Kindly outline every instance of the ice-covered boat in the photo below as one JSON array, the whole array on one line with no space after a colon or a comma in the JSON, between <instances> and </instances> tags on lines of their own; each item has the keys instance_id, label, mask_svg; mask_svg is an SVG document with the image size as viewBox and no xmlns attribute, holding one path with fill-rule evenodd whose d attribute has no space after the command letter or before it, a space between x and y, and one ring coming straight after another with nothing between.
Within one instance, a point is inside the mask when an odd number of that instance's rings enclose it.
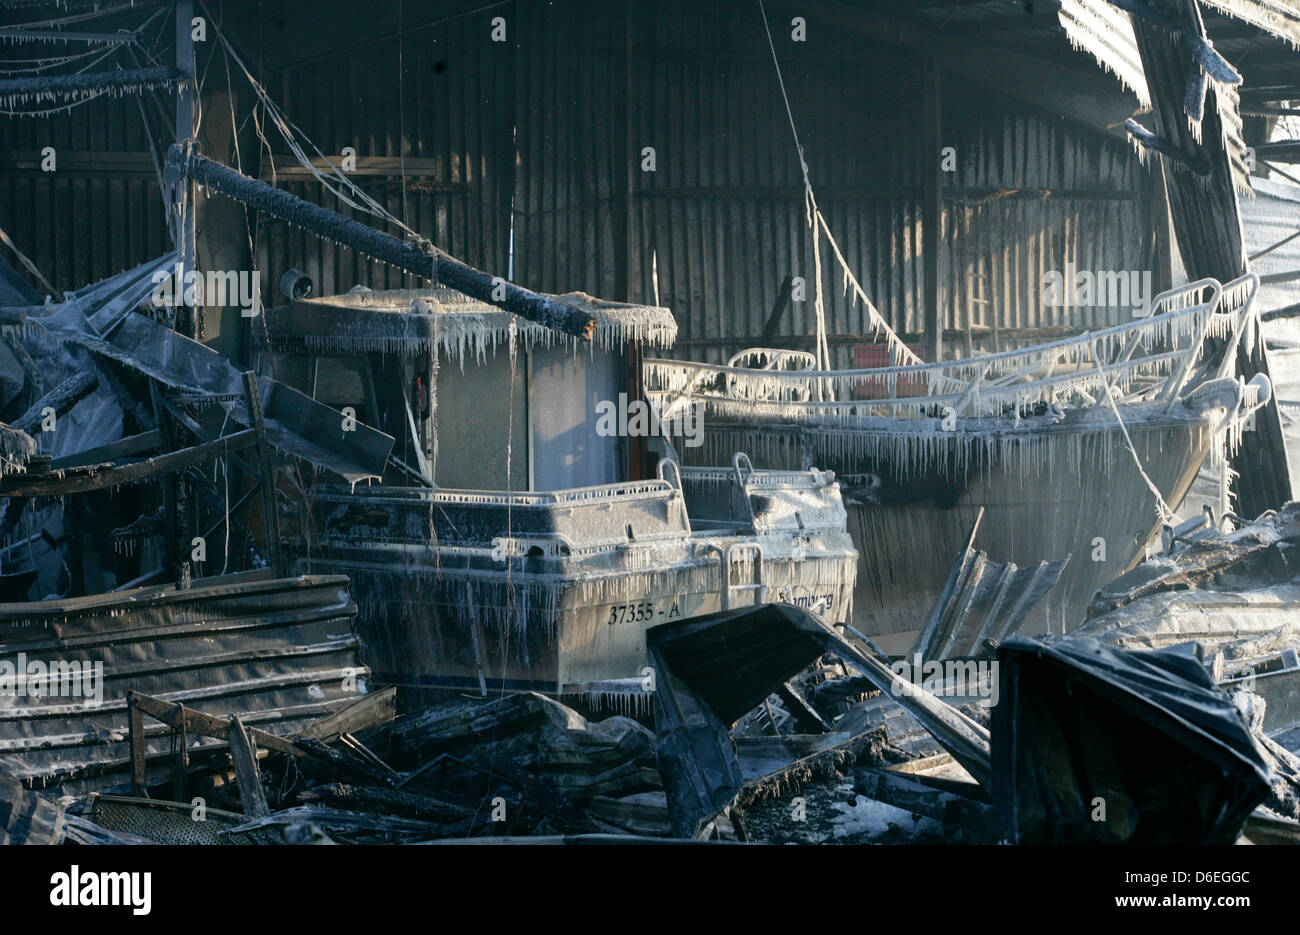
<instances>
[{"instance_id":1,"label":"ice-covered boat","mask_svg":"<svg viewBox=\"0 0 1300 935\"><path fill-rule=\"evenodd\" d=\"M1244 383L1230 374L1236 346L1259 339L1255 275L1226 284L1204 279L1157 296L1149 315L1121 325L1045 344L960 360L856 370L818 370L812 354L760 348L742 352L723 365L663 359L644 360L646 391L669 425L676 410L697 406L704 422L704 444L679 450L685 458L706 460L742 447L764 468L788 468L811 463L837 471L845 488L850 530L861 557L853 606L855 625L866 634L896 638L901 651L942 587L951 557L960 553L978 510L985 510L978 545L999 559L1022 564L1073 556L1059 584L1027 632L1061 630L1080 621L1095 589L1137 561L1180 503L1207 455L1223 456L1271 392L1266 376Z\"/></svg>"},{"instance_id":2,"label":"ice-covered boat","mask_svg":"<svg viewBox=\"0 0 1300 935\"><path fill-rule=\"evenodd\" d=\"M628 433L603 433L595 414L626 391L627 352L671 344L676 329L668 310L568 296L593 318L593 341L585 344L448 289L354 293L295 302L266 311L261 358L263 371L394 435L397 440L384 486L312 486L304 501L301 570L347 574L352 580L367 661L380 681L398 684L409 694L435 688L527 689L628 706L643 703L655 684L647 666L645 631L655 624L777 599L816 608L835 623L845 621L857 564L835 475L817 470L756 471L743 454L726 453L724 467L683 467L664 459L650 481L629 478Z\"/></svg>"}]
</instances>

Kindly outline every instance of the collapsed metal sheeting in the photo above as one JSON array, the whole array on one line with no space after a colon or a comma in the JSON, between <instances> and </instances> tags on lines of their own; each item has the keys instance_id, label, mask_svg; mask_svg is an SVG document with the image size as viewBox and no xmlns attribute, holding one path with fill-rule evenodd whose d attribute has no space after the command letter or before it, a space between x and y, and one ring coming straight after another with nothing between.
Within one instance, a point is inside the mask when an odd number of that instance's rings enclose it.
<instances>
[{"instance_id":1,"label":"collapsed metal sheeting","mask_svg":"<svg viewBox=\"0 0 1300 935\"><path fill-rule=\"evenodd\" d=\"M243 374L221 354L145 316L133 312L156 288L160 274L171 275L177 260L173 253L71 294L52 314L27 320L60 341L70 341L146 375L175 390L215 398L234 420L249 427L252 423L244 400ZM258 382L269 441L279 450L337 474L352 483L380 476L395 439L366 425L344 418L342 414L275 380L263 377Z\"/></svg>"},{"instance_id":2,"label":"collapsed metal sheeting","mask_svg":"<svg viewBox=\"0 0 1300 935\"><path fill-rule=\"evenodd\" d=\"M834 653L916 717L979 783L989 786L991 753L988 732L980 725L916 685L903 686L887 665L849 644L816 615L791 605L772 604L661 625L647 631L647 645L657 679L655 706L660 768L668 795L670 818L678 836L694 837L737 795L743 783L727 725L763 701L772 691L824 653Z\"/></svg>"},{"instance_id":3,"label":"collapsed metal sheeting","mask_svg":"<svg viewBox=\"0 0 1300 935\"><path fill-rule=\"evenodd\" d=\"M1058 581L1071 556L1054 562L1040 561L1035 565L1022 568L1011 562L1002 563L990 561L988 555L969 544L954 566L944 588L930 613L913 650L922 660L991 656L994 647L1019 628L1031 609L1041 601ZM978 517L969 536L972 544L980 521Z\"/></svg>"},{"instance_id":4,"label":"collapsed metal sheeting","mask_svg":"<svg viewBox=\"0 0 1300 935\"><path fill-rule=\"evenodd\" d=\"M1214 683L1196 656L1178 651L1124 652L1081 638L1050 645L1014 635L999 648L1000 703L993 711L993 796L1009 840L1019 843L1233 844L1249 813L1270 794L1269 768L1232 702Z\"/></svg>"},{"instance_id":5,"label":"collapsed metal sheeting","mask_svg":"<svg viewBox=\"0 0 1300 935\"><path fill-rule=\"evenodd\" d=\"M119 782L130 761L127 691L155 694L215 716L240 715L244 723L277 734L292 734L357 699L368 675L358 656L359 641L352 626L356 611L345 576L275 579L268 570L200 580L189 590L158 586L70 599L0 605L0 657L9 667L0 671L0 767L30 785L77 781L85 785L105 785L114 773ZM39 672L82 674L75 680L33 697L16 679ZM172 754L170 728L151 722L145 730L147 754L153 761ZM190 753L225 746L219 742L192 738Z\"/></svg>"},{"instance_id":6,"label":"collapsed metal sheeting","mask_svg":"<svg viewBox=\"0 0 1300 935\"><path fill-rule=\"evenodd\" d=\"M1057 16L1073 47L1091 52L1102 67L1116 76L1123 86L1133 91L1142 108L1150 108L1150 94L1129 15L1106 0L1062 0Z\"/></svg>"}]
</instances>

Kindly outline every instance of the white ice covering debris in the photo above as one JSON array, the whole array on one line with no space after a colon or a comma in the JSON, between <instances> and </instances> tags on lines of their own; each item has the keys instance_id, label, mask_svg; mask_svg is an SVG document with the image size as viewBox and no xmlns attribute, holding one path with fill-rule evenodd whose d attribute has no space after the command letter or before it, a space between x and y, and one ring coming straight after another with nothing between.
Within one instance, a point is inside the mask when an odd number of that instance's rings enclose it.
<instances>
[{"instance_id":1,"label":"white ice covering debris","mask_svg":"<svg viewBox=\"0 0 1300 935\"><path fill-rule=\"evenodd\" d=\"M0 476L24 473L28 459L36 453L37 447L35 441L26 433L0 423Z\"/></svg>"},{"instance_id":2,"label":"white ice covering debris","mask_svg":"<svg viewBox=\"0 0 1300 935\"><path fill-rule=\"evenodd\" d=\"M520 347L561 345L576 351L584 342L446 288L415 290L368 291L301 301L285 309L268 311L272 340L300 340L308 350L320 352L374 352L412 354L426 352L434 343L442 353L464 365L466 357L480 362L509 342L512 324ZM569 293L556 299L590 313L596 323L589 350L613 351L628 345L649 348L669 348L675 339L678 327L667 308L607 302L581 293ZM316 307L322 310L343 310L352 314L345 322L313 328L310 316L296 316L295 309Z\"/></svg>"},{"instance_id":3,"label":"white ice covering debris","mask_svg":"<svg viewBox=\"0 0 1300 935\"><path fill-rule=\"evenodd\" d=\"M1059 20L1073 48L1090 52L1102 67L1116 76L1122 85L1133 92L1144 110L1151 107L1150 95L1129 14L1104 0L1062 0L1058 14Z\"/></svg>"},{"instance_id":4,"label":"white ice covering debris","mask_svg":"<svg viewBox=\"0 0 1300 935\"><path fill-rule=\"evenodd\" d=\"M1293 0L1203 0L1209 5L1217 8L1225 14L1262 28L1287 41L1295 48L1300 48L1300 10Z\"/></svg>"},{"instance_id":5,"label":"white ice covering debris","mask_svg":"<svg viewBox=\"0 0 1300 935\"><path fill-rule=\"evenodd\" d=\"M941 834L943 829L940 823L889 804L855 794L853 804L843 801L836 801L831 804L840 813L832 819L832 834L835 839L852 836L880 837L894 827L916 834ZM841 794L853 794L852 784L842 784L836 790Z\"/></svg>"}]
</instances>

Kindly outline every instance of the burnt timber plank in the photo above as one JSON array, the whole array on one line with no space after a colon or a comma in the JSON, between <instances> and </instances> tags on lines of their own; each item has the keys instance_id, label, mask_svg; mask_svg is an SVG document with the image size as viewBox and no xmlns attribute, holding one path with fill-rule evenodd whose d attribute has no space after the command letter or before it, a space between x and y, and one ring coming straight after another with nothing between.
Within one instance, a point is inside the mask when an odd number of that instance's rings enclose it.
<instances>
[{"instance_id":1,"label":"burnt timber plank","mask_svg":"<svg viewBox=\"0 0 1300 935\"><path fill-rule=\"evenodd\" d=\"M10 476L0 483L0 497L64 496L134 483L159 474L173 472L256 445L256 432L249 429L199 445L131 464L106 468L100 471L53 477L42 477L32 474Z\"/></svg>"}]
</instances>

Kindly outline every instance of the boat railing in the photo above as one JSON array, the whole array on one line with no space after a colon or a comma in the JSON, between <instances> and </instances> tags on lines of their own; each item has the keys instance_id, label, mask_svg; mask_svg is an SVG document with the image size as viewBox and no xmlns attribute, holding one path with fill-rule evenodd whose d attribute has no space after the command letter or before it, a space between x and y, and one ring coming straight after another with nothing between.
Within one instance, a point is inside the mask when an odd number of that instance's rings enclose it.
<instances>
[{"instance_id":1,"label":"boat railing","mask_svg":"<svg viewBox=\"0 0 1300 935\"><path fill-rule=\"evenodd\" d=\"M410 487L376 487L366 490L364 496L369 499L407 500L440 504L490 505L512 507L526 507L571 506L662 498L673 494L673 486L664 480L649 480L536 492L439 488L435 489ZM320 485L314 489L314 498L321 500L337 499L351 503L357 498L348 488L336 485Z\"/></svg>"},{"instance_id":2,"label":"boat railing","mask_svg":"<svg viewBox=\"0 0 1300 935\"><path fill-rule=\"evenodd\" d=\"M1191 380L1210 340L1224 340L1229 350L1220 368L1232 366L1230 358L1238 341L1252 341L1258 329L1255 301L1259 277L1249 274L1224 286L1212 279L1200 280L1161 294L1153 301L1150 315L1134 321L1030 347L938 363L849 370L808 370L755 369L673 360L647 359L644 364L647 393L661 408L702 403L715 415L805 420L873 417L916 418L952 415L963 418L1027 413L1037 407L1090 408L1109 397L1126 402L1175 399ZM748 349L739 356L755 354L759 349Z\"/></svg>"},{"instance_id":3,"label":"boat railing","mask_svg":"<svg viewBox=\"0 0 1300 935\"><path fill-rule=\"evenodd\" d=\"M742 487L746 484L757 488L766 487L772 488L781 487L820 488L832 482L834 478L834 473L813 469L808 471L756 470L746 474ZM679 467L680 475L684 481L699 482L732 483L736 482L736 472L734 468L712 467Z\"/></svg>"}]
</instances>

